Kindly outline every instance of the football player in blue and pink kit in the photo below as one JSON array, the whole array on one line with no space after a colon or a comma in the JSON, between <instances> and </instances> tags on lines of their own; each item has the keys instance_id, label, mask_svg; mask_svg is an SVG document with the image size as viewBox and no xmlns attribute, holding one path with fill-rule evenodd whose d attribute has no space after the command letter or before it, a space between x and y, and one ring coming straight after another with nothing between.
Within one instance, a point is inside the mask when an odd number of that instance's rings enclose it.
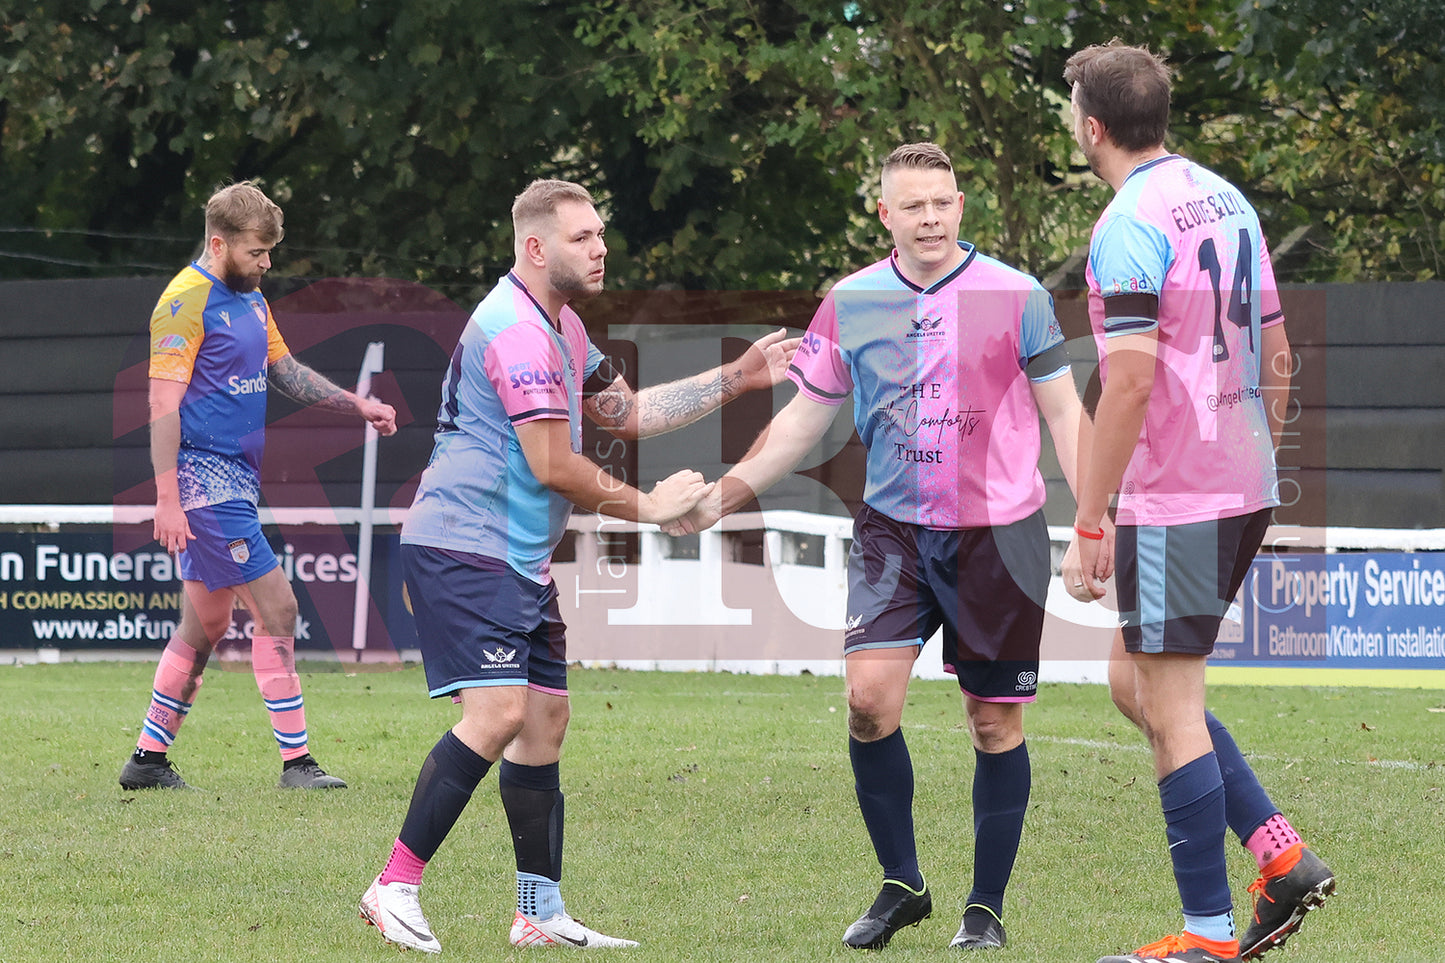
<instances>
[{"instance_id":1,"label":"football player in blue and pink kit","mask_svg":"<svg viewBox=\"0 0 1445 963\"><path fill-rule=\"evenodd\" d=\"M119 774L122 788L186 788L167 755L193 703L209 656L230 627L236 602L241 602L253 616L252 665L283 761L280 785L289 788L339 788L346 783L321 769L309 752L304 704L293 655L297 602L262 531L257 513L268 387L272 385L299 402L357 414L388 436L396 431L393 407L343 390L291 356L258 285L283 232L281 209L249 181L218 190L206 203L205 248L200 258L180 272L165 289L150 320L150 376L151 452L157 487L154 535L165 550L175 554L183 586L180 624L161 656L137 748Z\"/></svg>"},{"instance_id":2,"label":"football player in blue and pink kit","mask_svg":"<svg viewBox=\"0 0 1445 963\"><path fill-rule=\"evenodd\" d=\"M418 777L411 802L386 864L361 898L360 913L389 943L435 953L441 948L419 906L422 872L462 814L478 784L494 765L516 857L517 902L508 939L514 946L596 948L638 945L591 929L568 914L560 893L564 812L558 761L569 717L566 637L549 564L574 505L628 520L661 523L683 514L711 488L696 471L680 471L643 493L581 454L583 414L619 438L642 438L687 425L742 393L780 382L798 342L779 330L762 338L736 363L636 393L590 341L570 302L600 294L604 279L604 226L586 189L564 180L538 180L517 196L512 209L516 263L472 312L443 381L434 450L402 532L402 557L430 694L460 701L463 718L432 747Z\"/></svg>"},{"instance_id":3,"label":"football player in blue and pink kit","mask_svg":"<svg viewBox=\"0 0 1445 963\"><path fill-rule=\"evenodd\" d=\"M1334 877L1274 806L1225 727L1205 708L1205 665L1225 613L1242 584L1278 503L1274 454L1293 365L1276 286L1258 216L1236 187L1208 170L1165 149L1171 85L1167 66L1150 51L1116 42L1075 52L1063 75L1071 86L1075 138L1091 168L1117 192L1094 228L1086 273L1090 319L1100 349L1102 383L1091 455L1081 474L1074 538L1062 566L1067 590L1083 602L1102 597L1110 565L1116 566L1121 627L1109 665L1114 703L1149 737L1184 920L1183 932L1099 963L1223 963L1256 957L1285 940L1334 889ZM1235 932L1224 845L1226 827L1233 830L1259 863L1253 920L1241 938ZM1117 546L1111 554L1103 522L1113 494L1117 493Z\"/></svg>"},{"instance_id":4,"label":"football player in blue and pink kit","mask_svg":"<svg viewBox=\"0 0 1445 963\"><path fill-rule=\"evenodd\" d=\"M973 882L952 947L971 950L1004 946L1003 902L1022 832L1032 775L1023 728L1023 706L1035 699L1044 608L1050 572L1039 420L1042 413L1071 486L1085 419L1049 294L1034 279L958 241L963 201L947 154L934 144L908 144L884 161L878 214L896 246L890 256L837 282L817 311L788 374L800 389L744 457L690 515L666 530L695 531L744 506L790 471L822 437L840 407L851 399L854 424L867 452L864 504L855 519L843 645L849 710L849 751L861 813L882 869L883 883L874 904L843 934L845 946L881 949L899 929L930 916L933 899L919 866L913 819L914 772L900 725L913 663L927 639L942 628L943 660L960 684L975 755L973 791Z\"/></svg>"}]
</instances>

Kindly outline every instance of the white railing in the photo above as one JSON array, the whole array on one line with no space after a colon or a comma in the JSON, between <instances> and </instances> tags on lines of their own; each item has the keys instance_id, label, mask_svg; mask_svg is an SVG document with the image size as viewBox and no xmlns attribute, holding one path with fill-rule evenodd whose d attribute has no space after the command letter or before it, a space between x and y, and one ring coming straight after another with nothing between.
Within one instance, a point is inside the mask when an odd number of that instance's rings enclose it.
<instances>
[{"instance_id":1,"label":"white railing","mask_svg":"<svg viewBox=\"0 0 1445 963\"><path fill-rule=\"evenodd\" d=\"M1445 551L1445 528L1417 529L1305 526L1272 526L1265 537L1266 544L1331 551L1365 550L1382 551ZM63 505L19 504L0 506L0 526L36 526L52 528L85 524L141 524L152 520L155 508L150 505ZM365 518L378 527L399 526L406 520L407 508L296 507L260 509L262 524L287 525L359 525ZM760 513L740 513L723 520L718 527L724 531L756 529L763 514L769 526L781 531L846 537L851 530L851 518L789 510ZM662 534L656 526L610 521L619 531L630 530ZM1049 536L1056 543L1067 544L1071 531L1068 526L1049 526ZM580 531L596 528L591 516L574 516L570 528Z\"/></svg>"},{"instance_id":2,"label":"white railing","mask_svg":"<svg viewBox=\"0 0 1445 963\"><path fill-rule=\"evenodd\" d=\"M847 596L846 547L852 533L851 518L787 510L737 514L697 537L696 557L679 557L678 544L655 527L590 515L574 515L568 526L575 534L571 560L553 566L569 631L569 654L584 664L666 670L841 675L840 648ZM1040 677L1043 681L1105 682L1109 644L1117 621L1112 605L1082 604L1068 596L1056 575L1050 584ZM1276 526L1267 537L1268 543L1286 549L1405 551L1445 551L1445 529L1405 530ZM151 506L0 505L0 525L54 528L76 525L137 525L151 521ZM262 523L282 527L308 525L394 529L405 520L406 509L317 507L261 509ZM637 557L612 564L603 544L611 535L638 533ZM943 678L936 635L917 660L915 675L926 678ZM1056 566L1072 532L1067 526L1049 526ZM357 611L365 618L369 576L358 558ZM734 557L740 543L747 542L753 557L748 562ZM356 623L351 638L365 638L365 623ZM598 573L619 567L627 569L607 577ZM805 543L821 538L822 551Z\"/></svg>"}]
</instances>

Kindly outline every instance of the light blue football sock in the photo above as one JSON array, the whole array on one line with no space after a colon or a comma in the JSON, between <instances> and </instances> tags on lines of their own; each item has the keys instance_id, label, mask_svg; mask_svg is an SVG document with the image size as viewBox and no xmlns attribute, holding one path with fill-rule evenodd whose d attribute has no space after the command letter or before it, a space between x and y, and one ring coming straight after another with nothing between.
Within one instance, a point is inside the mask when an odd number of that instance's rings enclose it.
<instances>
[{"instance_id":1,"label":"light blue football sock","mask_svg":"<svg viewBox=\"0 0 1445 963\"><path fill-rule=\"evenodd\" d=\"M560 883L539 875L517 872L517 908L523 915L535 920L546 920L566 912L564 903L560 894Z\"/></svg>"}]
</instances>

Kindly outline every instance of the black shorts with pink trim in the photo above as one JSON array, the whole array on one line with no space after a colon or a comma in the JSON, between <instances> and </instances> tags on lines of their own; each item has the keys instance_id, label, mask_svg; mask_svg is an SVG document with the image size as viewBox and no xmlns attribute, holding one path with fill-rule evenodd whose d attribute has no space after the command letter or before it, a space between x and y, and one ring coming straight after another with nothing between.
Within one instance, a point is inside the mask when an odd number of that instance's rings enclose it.
<instances>
[{"instance_id":1,"label":"black shorts with pink trim","mask_svg":"<svg viewBox=\"0 0 1445 963\"><path fill-rule=\"evenodd\" d=\"M862 651L921 648L941 627L944 668L956 675L962 692L986 702L1028 702L1036 696L1040 646L1050 572L1048 531L1041 511L1009 525L957 530L936 530L897 521L865 505L856 518L848 563L848 607L844 645L845 656Z\"/></svg>"},{"instance_id":2,"label":"black shorts with pink trim","mask_svg":"<svg viewBox=\"0 0 1445 963\"><path fill-rule=\"evenodd\" d=\"M404 543L400 548L406 585L412 607L430 696L453 695L469 687L524 685L558 695L567 692L565 626L559 608L555 583L540 584L513 570L504 560L445 549Z\"/></svg>"}]
</instances>

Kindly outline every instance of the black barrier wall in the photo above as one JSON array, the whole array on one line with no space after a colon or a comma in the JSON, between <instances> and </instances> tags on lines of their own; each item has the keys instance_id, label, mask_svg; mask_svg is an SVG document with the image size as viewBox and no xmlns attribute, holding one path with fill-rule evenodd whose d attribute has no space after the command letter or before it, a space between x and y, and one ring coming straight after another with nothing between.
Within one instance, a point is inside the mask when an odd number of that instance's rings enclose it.
<instances>
[{"instance_id":1,"label":"black barrier wall","mask_svg":"<svg viewBox=\"0 0 1445 963\"><path fill-rule=\"evenodd\" d=\"M1299 447L1281 456L1305 509L1296 523L1411 529L1445 526L1445 283L1406 284L1328 285L1282 292L1300 368L1295 419ZM166 278L0 282L0 348L6 361L0 391L0 504L150 504L145 403L148 318ZM457 305L419 286L387 281L325 281L288 292L268 290L283 335L299 358L345 386L353 383L367 342L386 342L386 372L375 392L398 407L400 433L380 443L377 506L405 507L430 451L440 376L471 305ZM805 327L817 299L804 293L609 292L581 309L598 345L629 359L634 379L646 386L714 365L772 326ZM362 434L353 421L302 411L278 395L272 398L263 497L272 506L358 505ZM622 454L645 483L685 466L714 476L738 456L770 415L766 398L740 400L719 417ZM845 514L856 497L861 465L845 406L816 463L770 494L768 507ZM1081 298L1059 291L1057 307L1084 387L1094 364ZM1066 524L1073 511L1058 466L1046 450L1051 523ZM773 409L785 402L793 389L787 384L774 391ZM606 456L618 454L601 438L590 445Z\"/></svg>"}]
</instances>

